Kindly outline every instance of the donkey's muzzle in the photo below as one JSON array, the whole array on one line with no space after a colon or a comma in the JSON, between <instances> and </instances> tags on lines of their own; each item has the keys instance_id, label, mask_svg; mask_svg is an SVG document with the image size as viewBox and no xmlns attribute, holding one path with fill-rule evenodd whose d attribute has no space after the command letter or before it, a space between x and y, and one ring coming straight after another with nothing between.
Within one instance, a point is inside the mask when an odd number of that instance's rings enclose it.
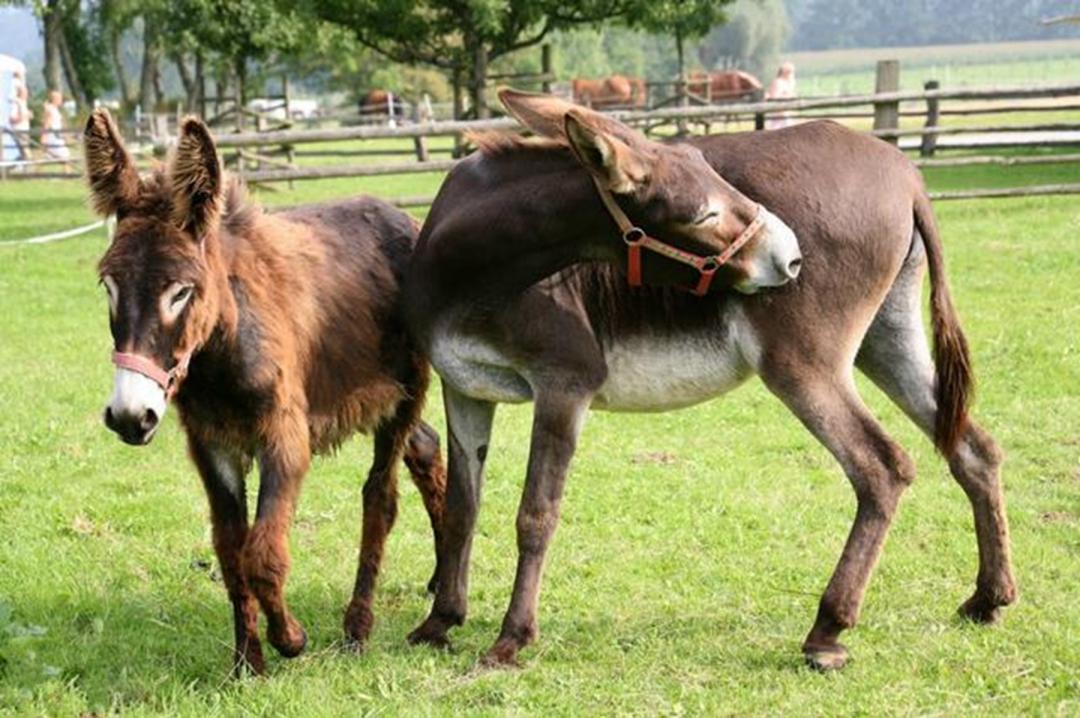
<instances>
[{"instance_id":1,"label":"donkey's muzzle","mask_svg":"<svg viewBox=\"0 0 1080 718\"><path fill-rule=\"evenodd\" d=\"M167 406L165 393L156 382L143 375L125 368L120 368L116 371L114 392L104 411L104 424L126 443L139 446L149 443L161 422Z\"/></svg>"},{"instance_id":2,"label":"donkey's muzzle","mask_svg":"<svg viewBox=\"0 0 1080 718\"><path fill-rule=\"evenodd\" d=\"M147 444L152 438L160 422L160 418L154 410L147 408L139 414L127 412L114 412L112 406L106 406L104 413L104 422L107 428L114 432L126 443L131 445L140 446Z\"/></svg>"}]
</instances>

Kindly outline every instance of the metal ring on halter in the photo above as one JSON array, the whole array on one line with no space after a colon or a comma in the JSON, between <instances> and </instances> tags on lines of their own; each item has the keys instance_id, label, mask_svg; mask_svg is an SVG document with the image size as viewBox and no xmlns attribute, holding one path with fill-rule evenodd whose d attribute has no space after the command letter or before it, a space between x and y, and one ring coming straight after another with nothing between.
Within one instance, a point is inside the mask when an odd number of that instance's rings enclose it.
<instances>
[{"instance_id":1,"label":"metal ring on halter","mask_svg":"<svg viewBox=\"0 0 1080 718\"><path fill-rule=\"evenodd\" d=\"M633 245L642 242L647 236L645 232L640 228L635 226L628 229L623 235L623 239L626 244Z\"/></svg>"}]
</instances>

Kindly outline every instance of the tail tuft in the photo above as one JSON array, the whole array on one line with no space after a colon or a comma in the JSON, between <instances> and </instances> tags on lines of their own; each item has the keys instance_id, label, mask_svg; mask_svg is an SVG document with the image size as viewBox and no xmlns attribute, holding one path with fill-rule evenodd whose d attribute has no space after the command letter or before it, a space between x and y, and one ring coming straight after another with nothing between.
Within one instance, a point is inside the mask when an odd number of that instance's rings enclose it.
<instances>
[{"instance_id":1,"label":"tail tuft","mask_svg":"<svg viewBox=\"0 0 1080 718\"><path fill-rule=\"evenodd\" d=\"M935 393L937 408L934 431L934 443L940 452L947 456L953 453L968 423L968 409L974 393L974 381L968 345L952 301L945 273L942 245L929 199L921 189L915 203L915 224L923 240L927 254L931 286L930 305L933 340L933 354L936 374Z\"/></svg>"}]
</instances>

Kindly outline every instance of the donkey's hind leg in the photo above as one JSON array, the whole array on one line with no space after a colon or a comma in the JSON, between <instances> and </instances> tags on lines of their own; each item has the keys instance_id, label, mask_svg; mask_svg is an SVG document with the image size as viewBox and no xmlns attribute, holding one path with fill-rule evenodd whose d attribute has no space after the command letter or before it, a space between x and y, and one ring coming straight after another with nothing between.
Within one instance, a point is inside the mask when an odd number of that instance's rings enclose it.
<instances>
[{"instance_id":1,"label":"donkey's hind leg","mask_svg":"<svg viewBox=\"0 0 1080 718\"><path fill-rule=\"evenodd\" d=\"M913 251L873 322L861 346L856 363L928 436L933 436L937 408L934 396L934 370L923 326L921 300L923 266L921 242L916 241ZM947 458L952 474L967 495L972 505L979 552L979 570L974 595L960 607L963 615L980 622L993 622L998 618L999 608L1015 601L1017 593L1011 567L1008 528L1000 479L1001 452L990 435L969 420L955 450Z\"/></svg>"},{"instance_id":2,"label":"donkey's hind leg","mask_svg":"<svg viewBox=\"0 0 1080 718\"><path fill-rule=\"evenodd\" d=\"M353 595L344 617L344 629L348 641L353 648L360 649L369 637L374 623L372 607L374 590L382 559L386 539L396 519L398 502L397 481L398 464L403 455L416 410L409 399L400 403L394 416L376 430L374 440L374 458L362 491L363 499L362 534L358 565Z\"/></svg>"},{"instance_id":3,"label":"donkey's hind leg","mask_svg":"<svg viewBox=\"0 0 1080 718\"><path fill-rule=\"evenodd\" d=\"M446 488L446 472L441 453L438 432L421 420L411 432L406 445L404 459L415 484L420 492L432 526L436 558L436 566L427 586L428 593L434 594L437 590L441 560L442 530Z\"/></svg>"},{"instance_id":4,"label":"donkey's hind leg","mask_svg":"<svg viewBox=\"0 0 1080 718\"><path fill-rule=\"evenodd\" d=\"M879 555L903 490L914 478L913 463L903 450L889 438L858 397L850 373L844 376L814 375L808 366L793 378L790 369L783 372L763 371L762 375L767 384L839 461L853 486L858 501L854 523L835 571L821 599L815 624L804 642L803 653L808 663L819 670L840 669L848 660L848 651L838 640L840 632L855 625L868 581Z\"/></svg>"},{"instance_id":5,"label":"donkey's hind leg","mask_svg":"<svg viewBox=\"0 0 1080 718\"><path fill-rule=\"evenodd\" d=\"M429 616L407 636L409 643L445 647L449 645L448 630L463 623L467 610L468 576L471 546L479 505L488 448L495 409L495 403L469 398L444 381L443 393L448 425L448 454L449 464L446 485L444 521L435 598Z\"/></svg>"}]
</instances>

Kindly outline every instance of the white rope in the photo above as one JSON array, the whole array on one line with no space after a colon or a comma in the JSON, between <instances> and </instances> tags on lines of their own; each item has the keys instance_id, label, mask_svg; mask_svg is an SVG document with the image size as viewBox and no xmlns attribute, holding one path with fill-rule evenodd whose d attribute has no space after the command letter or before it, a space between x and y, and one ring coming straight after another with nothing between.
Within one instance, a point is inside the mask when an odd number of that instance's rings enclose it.
<instances>
[{"instance_id":1,"label":"white rope","mask_svg":"<svg viewBox=\"0 0 1080 718\"><path fill-rule=\"evenodd\" d=\"M9 245L27 245L44 244L84 234L105 226L106 220L100 220L93 223L71 229L21 240L14 240L0 241L0 246Z\"/></svg>"}]
</instances>

